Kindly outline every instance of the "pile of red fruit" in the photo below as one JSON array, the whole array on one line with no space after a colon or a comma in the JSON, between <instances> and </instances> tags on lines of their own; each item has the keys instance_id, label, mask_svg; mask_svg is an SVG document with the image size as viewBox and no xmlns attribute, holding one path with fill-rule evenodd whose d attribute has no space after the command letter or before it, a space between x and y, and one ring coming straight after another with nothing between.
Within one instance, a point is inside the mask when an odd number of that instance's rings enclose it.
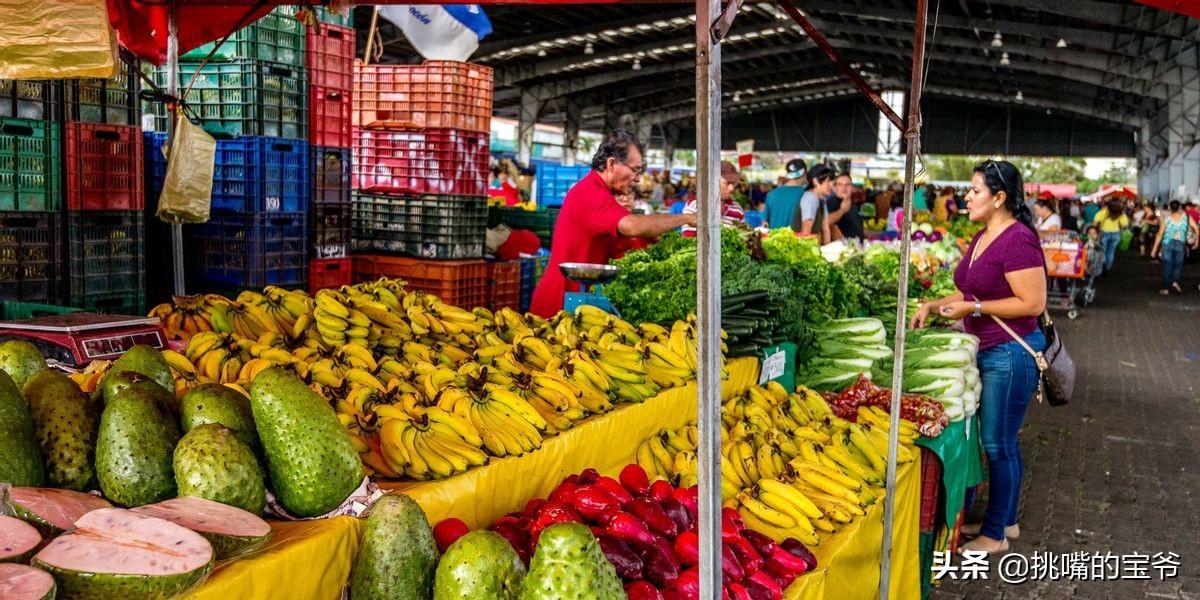
<instances>
[{"instance_id":1,"label":"pile of red fruit","mask_svg":"<svg viewBox=\"0 0 1200 600\"><path fill-rule=\"evenodd\" d=\"M636 464L625 467L617 480L590 469L564 479L546 499L532 499L521 512L504 516L490 528L508 540L527 564L543 528L558 522L577 522L589 525L604 553L626 585L627 595L633 600L691 600L699 598L699 538L697 534L698 488L677 488L662 479L651 483L645 471ZM779 545L764 535L747 528L735 509L724 509L722 523L723 598L730 600L779 600L785 588L800 575L816 567L816 558L799 540L789 539ZM434 529L440 543L449 544L457 532L466 529L457 523L442 522Z\"/></svg>"},{"instance_id":2,"label":"pile of red fruit","mask_svg":"<svg viewBox=\"0 0 1200 600\"><path fill-rule=\"evenodd\" d=\"M876 406L890 413L891 390L878 386L861 374L855 384L838 393L823 393L822 395L836 415L853 422L857 422L857 410L859 406ZM901 397L901 418L915 423L919 432L928 437L937 437L946 426L949 420L941 403L925 395L906 393Z\"/></svg>"}]
</instances>

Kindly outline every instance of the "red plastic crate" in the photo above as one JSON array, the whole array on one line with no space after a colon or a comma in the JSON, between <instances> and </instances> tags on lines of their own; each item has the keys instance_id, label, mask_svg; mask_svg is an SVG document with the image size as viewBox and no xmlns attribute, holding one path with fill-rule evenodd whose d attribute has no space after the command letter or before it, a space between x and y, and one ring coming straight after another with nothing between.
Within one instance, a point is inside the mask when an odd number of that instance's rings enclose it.
<instances>
[{"instance_id":1,"label":"red plastic crate","mask_svg":"<svg viewBox=\"0 0 1200 600\"><path fill-rule=\"evenodd\" d=\"M317 86L349 92L353 89L355 46L355 32L353 28L337 26L325 23L319 23L307 28L306 61L310 86Z\"/></svg>"},{"instance_id":2,"label":"red plastic crate","mask_svg":"<svg viewBox=\"0 0 1200 600\"><path fill-rule=\"evenodd\" d=\"M356 60L354 70L355 124L362 128L425 127L448 128L482 132L489 132L493 105L493 71L490 67L455 61L428 61L419 65L365 65Z\"/></svg>"},{"instance_id":3,"label":"red plastic crate","mask_svg":"<svg viewBox=\"0 0 1200 600\"><path fill-rule=\"evenodd\" d=\"M451 261L443 260L429 260L381 255L365 255L355 254L353 258L353 282L366 281L385 277L403 279L409 289L435 295L447 303L467 309L485 305L488 293L488 264L482 260Z\"/></svg>"},{"instance_id":4,"label":"red plastic crate","mask_svg":"<svg viewBox=\"0 0 1200 600\"><path fill-rule=\"evenodd\" d=\"M941 495L942 473L943 468L942 463L937 454L921 446L921 495L919 532L924 533L930 533L935 531Z\"/></svg>"},{"instance_id":5,"label":"red plastic crate","mask_svg":"<svg viewBox=\"0 0 1200 600\"><path fill-rule=\"evenodd\" d=\"M486 306L493 311L503 308L511 308L515 310L519 308L521 292L521 267L519 261L488 262L488 298Z\"/></svg>"},{"instance_id":6,"label":"red plastic crate","mask_svg":"<svg viewBox=\"0 0 1200 600\"><path fill-rule=\"evenodd\" d=\"M130 126L75 122L66 124L66 196L68 210L142 210L144 206L143 171L143 136L138 126Z\"/></svg>"},{"instance_id":7,"label":"red plastic crate","mask_svg":"<svg viewBox=\"0 0 1200 600\"><path fill-rule=\"evenodd\" d=\"M309 261L309 293L314 293L321 289L334 288L351 284L352 268L352 260L348 258L338 258L334 259L320 259Z\"/></svg>"},{"instance_id":8,"label":"red plastic crate","mask_svg":"<svg viewBox=\"0 0 1200 600\"><path fill-rule=\"evenodd\" d=\"M310 145L345 148L350 147L352 142L351 131L351 118L352 100L350 91L323 87L313 85L309 89Z\"/></svg>"},{"instance_id":9,"label":"red plastic crate","mask_svg":"<svg viewBox=\"0 0 1200 600\"><path fill-rule=\"evenodd\" d=\"M352 164L354 189L379 193L416 194L442 194L466 196L485 196L488 182L489 134L453 129L370 130L355 128Z\"/></svg>"}]
</instances>

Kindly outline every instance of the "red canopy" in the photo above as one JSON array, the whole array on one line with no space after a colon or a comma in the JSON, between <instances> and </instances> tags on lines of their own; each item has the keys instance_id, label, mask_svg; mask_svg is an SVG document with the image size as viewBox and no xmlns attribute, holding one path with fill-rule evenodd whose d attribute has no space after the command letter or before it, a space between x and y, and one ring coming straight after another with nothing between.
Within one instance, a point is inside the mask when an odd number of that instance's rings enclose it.
<instances>
[{"instance_id":1,"label":"red canopy","mask_svg":"<svg viewBox=\"0 0 1200 600\"><path fill-rule=\"evenodd\" d=\"M134 0L107 0L110 25L116 30L119 43L139 57L160 66L166 58L168 4L161 1L153 3ZM219 6L202 3L191 3L180 0L178 11L178 30L179 50L181 54L207 43L221 38L233 31L253 22L267 13L279 4L295 3L270 0L236 6Z\"/></svg>"},{"instance_id":2,"label":"red canopy","mask_svg":"<svg viewBox=\"0 0 1200 600\"><path fill-rule=\"evenodd\" d=\"M1156 8L1182 14L1191 17L1200 18L1200 3L1196 0L1138 0L1139 3Z\"/></svg>"}]
</instances>

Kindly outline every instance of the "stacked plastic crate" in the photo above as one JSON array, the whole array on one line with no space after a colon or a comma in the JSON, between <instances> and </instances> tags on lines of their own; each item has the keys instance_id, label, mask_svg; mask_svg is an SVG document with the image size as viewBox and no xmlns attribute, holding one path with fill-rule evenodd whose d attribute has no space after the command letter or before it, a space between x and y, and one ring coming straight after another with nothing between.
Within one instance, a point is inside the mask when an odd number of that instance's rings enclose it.
<instances>
[{"instance_id":1,"label":"stacked plastic crate","mask_svg":"<svg viewBox=\"0 0 1200 600\"><path fill-rule=\"evenodd\" d=\"M123 314L144 314L146 307L146 239L144 209L143 150L138 93L137 62L126 56L114 77L107 79L81 79L64 81L64 183L66 214L66 305L95 311Z\"/></svg>"},{"instance_id":2,"label":"stacked plastic crate","mask_svg":"<svg viewBox=\"0 0 1200 600\"><path fill-rule=\"evenodd\" d=\"M181 60L179 78L180 91L189 90L184 99L206 130L218 138L214 170L211 219L205 224L184 226L187 273L190 290L230 292L273 285L299 288L307 284L309 179L309 126L305 44L306 27L296 16L295 6L281 6L252 24L236 32L218 47L213 42L186 53ZM167 130L167 111L161 104L155 106L157 132ZM159 182L167 164L154 151L154 179ZM154 149L162 146L166 137L164 133L151 134ZM166 70L155 70L156 83L166 85Z\"/></svg>"},{"instance_id":3,"label":"stacked plastic crate","mask_svg":"<svg viewBox=\"0 0 1200 600\"><path fill-rule=\"evenodd\" d=\"M309 288L313 291L324 288L337 287L351 282L351 262L349 251L351 240L351 119L355 33L352 28L321 20L308 29L306 51L309 91L310 146L309 269ZM331 18L327 12L317 11L318 18Z\"/></svg>"},{"instance_id":4,"label":"stacked plastic crate","mask_svg":"<svg viewBox=\"0 0 1200 600\"><path fill-rule=\"evenodd\" d=\"M61 193L61 129L59 124L61 100L57 95L60 87L46 82L0 80L0 300L48 303L60 301L65 268L62 252Z\"/></svg>"},{"instance_id":5,"label":"stacked plastic crate","mask_svg":"<svg viewBox=\"0 0 1200 600\"><path fill-rule=\"evenodd\" d=\"M492 110L493 74L491 68L455 61L428 61L419 65L365 65L356 62L354 72L353 152L353 213L354 279L361 280L385 275L407 279L411 288L438 294L445 300L463 307L486 306L489 296L489 271L483 257L487 217L486 202L489 133Z\"/></svg>"}]
</instances>

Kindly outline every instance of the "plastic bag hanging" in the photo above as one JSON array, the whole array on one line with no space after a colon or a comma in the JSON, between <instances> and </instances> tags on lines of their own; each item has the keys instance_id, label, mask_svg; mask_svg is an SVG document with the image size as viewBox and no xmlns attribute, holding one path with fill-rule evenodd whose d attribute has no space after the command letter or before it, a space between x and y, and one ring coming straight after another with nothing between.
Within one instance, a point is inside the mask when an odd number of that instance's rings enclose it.
<instances>
[{"instance_id":1,"label":"plastic bag hanging","mask_svg":"<svg viewBox=\"0 0 1200 600\"><path fill-rule=\"evenodd\" d=\"M203 223L209 220L216 148L216 139L181 114L176 117L175 134L168 156L168 165L156 213L160 220L171 223Z\"/></svg>"},{"instance_id":2,"label":"plastic bag hanging","mask_svg":"<svg viewBox=\"0 0 1200 600\"><path fill-rule=\"evenodd\" d=\"M116 73L118 62L116 36L109 24L106 0L75 0L68 2L30 2L23 0L0 0L0 79L110 78Z\"/></svg>"}]
</instances>

